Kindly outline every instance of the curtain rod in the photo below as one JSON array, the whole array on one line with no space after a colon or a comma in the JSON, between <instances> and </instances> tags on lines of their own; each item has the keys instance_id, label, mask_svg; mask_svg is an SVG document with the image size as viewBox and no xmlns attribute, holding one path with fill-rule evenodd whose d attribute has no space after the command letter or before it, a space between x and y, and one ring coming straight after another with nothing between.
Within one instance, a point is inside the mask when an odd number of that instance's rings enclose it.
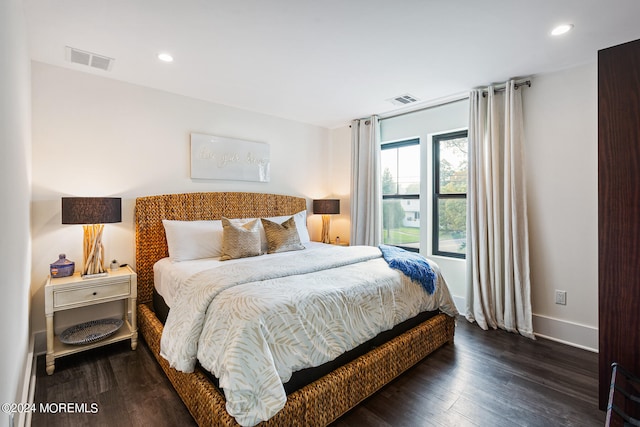
<instances>
[{"instance_id":1,"label":"curtain rod","mask_svg":"<svg viewBox=\"0 0 640 427\"><path fill-rule=\"evenodd\" d=\"M516 90L521 87L524 86L531 87L531 80L527 80L523 81L517 82L513 85ZM506 90L506 85L501 85L499 86L494 88L494 92L501 92ZM483 90L482 95L484 97L486 97L488 93L486 90Z\"/></svg>"}]
</instances>

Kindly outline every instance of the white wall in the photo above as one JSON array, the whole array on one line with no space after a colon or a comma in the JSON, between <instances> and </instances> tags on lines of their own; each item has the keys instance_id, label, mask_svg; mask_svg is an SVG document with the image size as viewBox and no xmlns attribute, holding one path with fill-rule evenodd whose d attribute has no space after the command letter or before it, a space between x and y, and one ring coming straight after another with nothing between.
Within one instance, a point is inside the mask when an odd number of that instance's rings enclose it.
<instances>
[{"instance_id":1,"label":"white wall","mask_svg":"<svg viewBox=\"0 0 640 427\"><path fill-rule=\"evenodd\" d=\"M123 198L123 223L105 225L105 250L107 259L116 258L121 262L134 263L133 207L137 196L182 192L209 191L249 191L296 195L311 199L326 196L331 193L329 174L330 137L327 129L228 107L121 82L98 76L34 62L32 66L33 98L33 248L32 291L34 295L32 313L32 331L44 331L43 288L50 264L63 252L79 265L82 261L82 226L61 225L60 200L61 196L115 196ZM269 143L271 150L271 183L231 181L190 180L190 132L195 132ZM309 215L311 238L320 239L320 216ZM79 322L86 313L79 312L68 318L61 316L57 328Z\"/></svg>"},{"instance_id":2,"label":"white wall","mask_svg":"<svg viewBox=\"0 0 640 427\"><path fill-rule=\"evenodd\" d=\"M534 332L592 349L598 349L598 322L598 239L597 102L597 65L596 62L552 74L535 76L532 87L524 90L524 102L527 180ZM554 294L555 289L567 291L567 306L555 305Z\"/></svg>"},{"instance_id":3,"label":"white wall","mask_svg":"<svg viewBox=\"0 0 640 427\"><path fill-rule=\"evenodd\" d=\"M350 238L350 202L351 180L351 128L348 125L331 131L331 147L329 164L330 170L330 182L331 196L341 200L341 211L340 215L333 215L331 219L331 227L330 238L333 242L338 235L341 241L347 243Z\"/></svg>"},{"instance_id":4,"label":"white wall","mask_svg":"<svg viewBox=\"0 0 640 427\"><path fill-rule=\"evenodd\" d=\"M22 393L21 381L28 353L29 331L30 234L29 230L30 190L30 71L25 20L20 0L0 1L0 183L0 198L2 202L2 220L0 224L0 259L3 265L0 286L0 339L4 346L0 354L0 403L20 402ZM9 414L0 413L0 425L9 426Z\"/></svg>"}]
</instances>

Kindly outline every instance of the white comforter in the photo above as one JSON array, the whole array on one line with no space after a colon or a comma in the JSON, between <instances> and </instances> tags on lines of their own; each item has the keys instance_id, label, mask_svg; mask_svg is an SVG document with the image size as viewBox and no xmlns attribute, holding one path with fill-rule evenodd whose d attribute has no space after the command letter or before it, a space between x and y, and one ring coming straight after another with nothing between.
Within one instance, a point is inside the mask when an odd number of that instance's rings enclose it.
<instances>
[{"instance_id":1,"label":"white comforter","mask_svg":"<svg viewBox=\"0 0 640 427\"><path fill-rule=\"evenodd\" d=\"M422 311L439 309L452 316L457 312L445 283L435 265L438 280L435 293L430 295L401 273L388 267L378 248L361 246L347 247L328 246L321 249L292 252L275 259L265 256L196 273L184 282L176 292L161 340L161 353L175 369L192 372L197 360L218 378L227 400L226 409L242 426L249 426L270 418L286 404L286 395L282 384L288 381L294 371L323 364Z\"/></svg>"}]
</instances>

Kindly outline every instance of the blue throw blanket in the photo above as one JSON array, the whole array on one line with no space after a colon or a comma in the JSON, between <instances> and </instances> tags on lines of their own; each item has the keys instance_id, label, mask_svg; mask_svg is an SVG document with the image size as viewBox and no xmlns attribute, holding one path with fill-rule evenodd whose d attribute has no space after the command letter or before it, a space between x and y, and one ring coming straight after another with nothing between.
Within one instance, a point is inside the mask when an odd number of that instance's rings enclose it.
<instances>
[{"instance_id":1,"label":"blue throw blanket","mask_svg":"<svg viewBox=\"0 0 640 427\"><path fill-rule=\"evenodd\" d=\"M384 245L379 245L379 249L381 250L383 257L390 267L400 271L413 280L418 282L425 290L429 295L433 294L435 290L436 274L423 256L394 246Z\"/></svg>"}]
</instances>

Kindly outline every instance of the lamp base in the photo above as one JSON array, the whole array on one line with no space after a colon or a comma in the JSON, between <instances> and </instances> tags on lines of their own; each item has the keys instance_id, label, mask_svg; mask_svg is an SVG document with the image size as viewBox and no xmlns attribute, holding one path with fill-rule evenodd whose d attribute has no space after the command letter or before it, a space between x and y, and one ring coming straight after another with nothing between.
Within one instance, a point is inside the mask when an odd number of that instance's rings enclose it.
<instances>
[{"instance_id":1,"label":"lamp base","mask_svg":"<svg viewBox=\"0 0 640 427\"><path fill-rule=\"evenodd\" d=\"M330 243L330 236L329 238L330 230L330 216L328 215L322 215L322 235L321 242L324 243Z\"/></svg>"},{"instance_id":2,"label":"lamp base","mask_svg":"<svg viewBox=\"0 0 640 427\"><path fill-rule=\"evenodd\" d=\"M84 267L82 272L82 276L107 273L104 264L104 248L102 244L102 234L104 225L100 224L93 225L84 225Z\"/></svg>"}]
</instances>

